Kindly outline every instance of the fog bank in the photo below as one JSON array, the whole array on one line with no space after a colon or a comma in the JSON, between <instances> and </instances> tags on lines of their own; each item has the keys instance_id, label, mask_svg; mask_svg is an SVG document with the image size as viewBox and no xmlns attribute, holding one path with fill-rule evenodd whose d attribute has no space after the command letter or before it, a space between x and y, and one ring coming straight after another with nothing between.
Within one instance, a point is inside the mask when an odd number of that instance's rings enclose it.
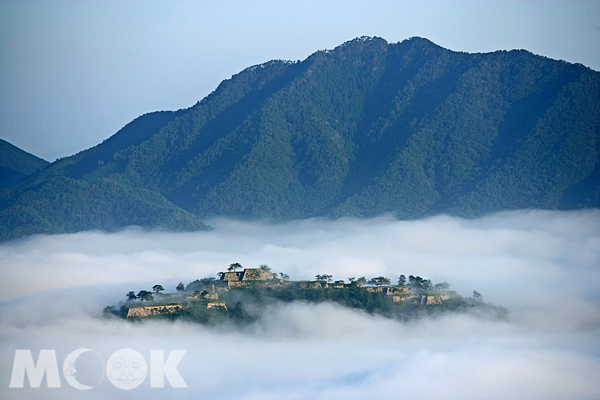
<instances>
[{"instance_id":1,"label":"fog bank","mask_svg":"<svg viewBox=\"0 0 600 400\"><path fill-rule=\"evenodd\" d=\"M151 397L235 399L378 398L403 395L435 399L593 399L600 394L600 214L598 210L571 212L525 211L501 213L472 221L442 216L413 221L398 221L388 217L363 220L344 219L333 222L315 219L282 224L248 223L221 219L209 221L215 230L208 232L180 233L149 232L135 228L112 234L96 232L49 236L41 235L0 245L0 398L126 398ZM460 294L468 297L474 289L483 294L484 300L508 308L509 321L491 321L468 315L449 315L404 324L330 304L293 304L270 309L261 321L244 329L153 321L137 324L99 318L103 307L125 299L125 293L160 285L173 292L176 284L215 275L235 261L248 268L267 263L275 272L286 272L292 280L313 279L316 274L328 273L335 278L386 276L395 282L400 274L428 277L434 283L446 281ZM147 378L138 388L126 391L115 387L105 379L90 391L75 390L62 378L60 389L38 388L8 388L16 349L30 349L36 360L40 349L55 349L60 367L68 353L81 347L93 349L104 362L118 349L129 348L138 351L149 363L151 349L187 350L177 369L190 388L151 388Z\"/></svg>"}]
</instances>

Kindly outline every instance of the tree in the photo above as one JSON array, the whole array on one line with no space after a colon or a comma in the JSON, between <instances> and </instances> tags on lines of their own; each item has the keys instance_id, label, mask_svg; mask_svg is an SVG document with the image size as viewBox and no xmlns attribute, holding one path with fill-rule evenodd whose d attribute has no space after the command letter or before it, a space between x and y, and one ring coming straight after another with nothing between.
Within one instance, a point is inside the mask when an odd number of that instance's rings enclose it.
<instances>
[{"instance_id":1,"label":"tree","mask_svg":"<svg viewBox=\"0 0 600 400\"><path fill-rule=\"evenodd\" d=\"M416 277L412 275L409 275L408 280L408 285L412 288L414 288Z\"/></svg>"},{"instance_id":2,"label":"tree","mask_svg":"<svg viewBox=\"0 0 600 400\"><path fill-rule=\"evenodd\" d=\"M351 285L353 281L357 279L354 277L349 277L348 280L350 283Z\"/></svg>"},{"instance_id":3,"label":"tree","mask_svg":"<svg viewBox=\"0 0 600 400\"><path fill-rule=\"evenodd\" d=\"M426 280L420 277L421 276L416 276L410 275L408 281L408 285L410 286L411 290L417 291L418 292L428 290L431 288L431 282L430 280Z\"/></svg>"},{"instance_id":4,"label":"tree","mask_svg":"<svg viewBox=\"0 0 600 400\"><path fill-rule=\"evenodd\" d=\"M439 283L435 284L433 288L436 290L447 290L450 288L450 284L444 281L444 282Z\"/></svg>"},{"instance_id":5,"label":"tree","mask_svg":"<svg viewBox=\"0 0 600 400\"><path fill-rule=\"evenodd\" d=\"M398 281L398 286L405 286L406 282L406 278L405 275L400 275Z\"/></svg>"},{"instance_id":6,"label":"tree","mask_svg":"<svg viewBox=\"0 0 600 400\"><path fill-rule=\"evenodd\" d=\"M288 275L284 273L280 272L279 274L282 280L283 279L285 281L289 280L289 275Z\"/></svg>"},{"instance_id":7,"label":"tree","mask_svg":"<svg viewBox=\"0 0 600 400\"><path fill-rule=\"evenodd\" d=\"M259 265L259 268L263 271L267 273L270 273L271 272L271 268L267 265L266 264L263 264Z\"/></svg>"},{"instance_id":8,"label":"tree","mask_svg":"<svg viewBox=\"0 0 600 400\"><path fill-rule=\"evenodd\" d=\"M382 276L378 276L380 277L375 277L370 280L369 283L374 285L378 287L386 285L389 285L391 281L389 279Z\"/></svg>"},{"instance_id":9,"label":"tree","mask_svg":"<svg viewBox=\"0 0 600 400\"><path fill-rule=\"evenodd\" d=\"M228 271L230 272L234 272L238 269L243 269L242 265L236 262L229 265Z\"/></svg>"},{"instance_id":10,"label":"tree","mask_svg":"<svg viewBox=\"0 0 600 400\"><path fill-rule=\"evenodd\" d=\"M362 282L364 285L367 281L366 277L362 276L363 277L359 277L357 280L358 282Z\"/></svg>"},{"instance_id":11,"label":"tree","mask_svg":"<svg viewBox=\"0 0 600 400\"><path fill-rule=\"evenodd\" d=\"M142 301L146 301L153 300L153 297L151 292L150 291L142 290L137 294L137 298L139 298L141 302Z\"/></svg>"},{"instance_id":12,"label":"tree","mask_svg":"<svg viewBox=\"0 0 600 400\"><path fill-rule=\"evenodd\" d=\"M138 297L135 293L134 291L131 291L126 294L127 300L128 302L132 302L136 300Z\"/></svg>"},{"instance_id":13,"label":"tree","mask_svg":"<svg viewBox=\"0 0 600 400\"><path fill-rule=\"evenodd\" d=\"M427 291L432 290L433 286L430 279L424 279L422 282L422 290Z\"/></svg>"},{"instance_id":14,"label":"tree","mask_svg":"<svg viewBox=\"0 0 600 400\"><path fill-rule=\"evenodd\" d=\"M185 287L183 283L181 281L176 287L176 291L180 292L185 290Z\"/></svg>"},{"instance_id":15,"label":"tree","mask_svg":"<svg viewBox=\"0 0 600 400\"><path fill-rule=\"evenodd\" d=\"M325 281L330 282L332 278L332 275L324 274L322 275L316 275L316 280L319 281Z\"/></svg>"},{"instance_id":16,"label":"tree","mask_svg":"<svg viewBox=\"0 0 600 400\"><path fill-rule=\"evenodd\" d=\"M159 292L166 290L161 286L163 285L156 284L158 285L154 285L152 289L154 289L153 290L157 296L161 293Z\"/></svg>"},{"instance_id":17,"label":"tree","mask_svg":"<svg viewBox=\"0 0 600 400\"><path fill-rule=\"evenodd\" d=\"M316 275L316 280L319 281L331 281L332 275L324 274L320 275Z\"/></svg>"},{"instance_id":18,"label":"tree","mask_svg":"<svg viewBox=\"0 0 600 400\"><path fill-rule=\"evenodd\" d=\"M473 299L477 302L482 302L483 300L483 296L478 292L474 290L473 293Z\"/></svg>"},{"instance_id":19,"label":"tree","mask_svg":"<svg viewBox=\"0 0 600 400\"><path fill-rule=\"evenodd\" d=\"M103 310L103 317L106 318L107 318L113 315L113 312L115 308L114 306L106 306Z\"/></svg>"}]
</instances>

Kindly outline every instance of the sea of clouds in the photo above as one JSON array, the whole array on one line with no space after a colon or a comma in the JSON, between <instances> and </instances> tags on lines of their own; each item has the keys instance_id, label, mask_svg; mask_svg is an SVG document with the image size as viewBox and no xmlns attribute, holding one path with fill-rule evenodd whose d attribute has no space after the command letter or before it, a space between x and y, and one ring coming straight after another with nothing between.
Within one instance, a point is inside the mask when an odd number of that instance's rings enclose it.
<instances>
[{"instance_id":1,"label":"sea of clouds","mask_svg":"<svg viewBox=\"0 0 600 400\"><path fill-rule=\"evenodd\" d=\"M222 219L209 221L215 229L208 232L181 233L151 232L134 228L115 233L89 232L65 235L41 235L0 244L0 399L180 398L185 399L350 399L408 397L429 399L600 399L600 210L572 212L524 211L500 213L472 221L444 216L412 221L398 221L390 217L328 221L316 219L277 224L240 222ZM509 321L498 321L467 314L452 315L403 323L330 304L290 304L270 309L262 320L243 329L230 326L212 327L182 322L148 321L137 323L101 317L103 307L125 300L125 294L160 284L172 292L177 284L210 277L236 261L248 268L267 263L274 271L287 273L292 280L314 279L314 275L328 273L335 278L386 276L395 282L400 274L427 277L434 283L448 281L453 289L467 298L475 290L483 294L484 300L509 309ZM130 391L117 388L105 377L96 387L82 392L70 386L61 374L61 388L47 388L45 379L39 388L9 388L16 349L30 349L35 361L41 349L55 349L59 368L67 355L78 348L90 348L105 362L116 350L133 348L150 362L150 350L187 350L176 369L189 388L151 387L149 379Z\"/></svg>"}]
</instances>

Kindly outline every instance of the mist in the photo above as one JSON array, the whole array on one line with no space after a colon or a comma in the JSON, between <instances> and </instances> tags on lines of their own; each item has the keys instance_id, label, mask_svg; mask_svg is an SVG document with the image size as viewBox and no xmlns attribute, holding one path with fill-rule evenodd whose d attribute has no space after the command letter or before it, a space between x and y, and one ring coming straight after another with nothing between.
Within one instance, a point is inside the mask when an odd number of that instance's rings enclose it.
<instances>
[{"instance_id":1,"label":"mist","mask_svg":"<svg viewBox=\"0 0 600 400\"><path fill-rule=\"evenodd\" d=\"M370 219L307 220L278 224L217 219L208 221L215 229L208 232L176 233L149 231L133 228L116 233L88 232L65 235L40 235L0 244L0 397L8 399L35 398L135 398L148 397L228 399L356 399L407 396L428 399L594 399L600 396L600 210L570 212L540 211L505 212L474 220L440 216L414 221L398 221L390 216ZM235 261L248 268L267 263L274 272L286 272L292 280L312 280L316 274L331 274L335 280L364 276L385 276L396 282L399 275L418 275L436 282L448 281L456 292L468 298L477 289L486 301L509 309L508 321L499 321L468 314L447 314L404 323L327 303L316 304L296 303L270 307L259 321L242 328L228 325L212 326L181 322L149 321L138 323L101 317L103 307L125 300L125 294L160 284L170 293L178 283L214 276ZM137 350L149 363L151 349L187 350L176 369L189 388L151 387L147 379L136 389L124 390L114 387L106 378L91 390L81 391L70 386L61 375L61 388L46 388L46 377L39 388L31 388L26 378L24 388L9 388L16 349L31 349L35 361L41 349L55 349L59 366L70 352L82 347L95 351L105 363L113 352L126 348Z\"/></svg>"}]
</instances>

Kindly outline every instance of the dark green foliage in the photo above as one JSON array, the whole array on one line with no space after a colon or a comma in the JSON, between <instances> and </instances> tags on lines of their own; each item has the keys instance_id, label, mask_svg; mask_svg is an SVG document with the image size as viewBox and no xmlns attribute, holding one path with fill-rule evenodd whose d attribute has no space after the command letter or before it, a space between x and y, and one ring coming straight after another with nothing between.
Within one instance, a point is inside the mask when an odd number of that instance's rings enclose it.
<instances>
[{"instance_id":1,"label":"dark green foliage","mask_svg":"<svg viewBox=\"0 0 600 400\"><path fill-rule=\"evenodd\" d=\"M10 207L0 211L0 238L4 240L25 235L40 233L70 233L85 230L99 229L111 231L130 225L177 230L186 230L207 229L198 217L172 204L158 193L146 189L132 187L108 178L104 178L91 182L63 177L52 177L35 185L33 190L24 191Z\"/></svg>"},{"instance_id":2,"label":"dark green foliage","mask_svg":"<svg viewBox=\"0 0 600 400\"><path fill-rule=\"evenodd\" d=\"M400 218L417 218L437 213L473 217L500 210L524 208L564 209L600 206L600 73L583 67L518 51L472 54L451 52L419 37L391 45L379 38L358 38L331 51L320 51L301 62L274 61L247 69L220 84L214 92L189 109L143 115L98 146L54 163L0 196L2 239L40 232L54 233L96 228L111 230L131 224L172 229L203 229L199 218L213 215L281 220L319 216L373 216L390 211Z\"/></svg>"},{"instance_id":3,"label":"dark green foliage","mask_svg":"<svg viewBox=\"0 0 600 400\"><path fill-rule=\"evenodd\" d=\"M152 289L157 296L161 293L159 292L166 290L161 286L163 285L156 284L158 285L154 285Z\"/></svg>"},{"instance_id":4,"label":"dark green foliage","mask_svg":"<svg viewBox=\"0 0 600 400\"><path fill-rule=\"evenodd\" d=\"M24 180L27 176L40 170L49 164L48 162L24 151L1 139L0 140L0 188L12 188Z\"/></svg>"},{"instance_id":5,"label":"dark green foliage","mask_svg":"<svg viewBox=\"0 0 600 400\"><path fill-rule=\"evenodd\" d=\"M228 270L230 272L234 272L238 269L243 269L242 265L236 262L229 265Z\"/></svg>"},{"instance_id":6,"label":"dark green foliage","mask_svg":"<svg viewBox=\"0 0 600 400\"><path fill-rule=\"evenodd\" d=\"M140 301L147 301L145 302L151 301L153 300L153 296L151 292L146 290L141 290L137 295L136 297L140 299Z\"/></svg>"},{"instance_id":7,"label":"dark green foliage","mask_svg":"<svg viewBox=\"0 0 600 400\"><path fill-rule=\"evenodd\" d=\"M421 293L427 291L432 290L433 288L431 281L429 280L424 279L419 276L416 276L410 275L408 279L408 285L411 289L412 290L418 293Z\"/></svg>"},{"instance_id":8,"label":"dark green foliage","mask_svg":"<svg viewBox=\"0 0 600 400\"><path fill-rule=\"evenodd\" d=\"M391 282L391 280L382 276L378 276L380 277L375 277L370 280L369 283L378 287L381 286L389 285Z\"/></svg>"},{"instance_id":9,"label":"dark green foliage","mask_svg":"<svg viewBox=\"0 0 600 400\"><path fill-rule=\"evenodd\" d=\"M185 291L190 292L206 290L208 290L212 292L214 289L214 278L203 278L205 279L192 281L185 287Z\"/></svg>"}]
</instances>

